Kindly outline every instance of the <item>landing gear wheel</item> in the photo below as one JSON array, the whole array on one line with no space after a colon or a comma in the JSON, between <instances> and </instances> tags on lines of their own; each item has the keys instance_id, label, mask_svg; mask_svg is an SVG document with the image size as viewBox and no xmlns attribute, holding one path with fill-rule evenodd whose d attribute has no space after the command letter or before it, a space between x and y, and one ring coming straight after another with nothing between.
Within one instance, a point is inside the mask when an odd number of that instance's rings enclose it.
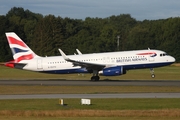
<instances>
[{"instance_id":1,"label":"landing gear wheel","mask_svg":"<svg viewBox=\"0 0 180 120\"><path fill-rule=\"evenodd\" d=\"M154 78L155 78L155 74L152 74L151 77Z\"/></svg>"},{"instance_id":2,"label":"landing gear wheel","mask_svg":"<svg viewBox=\"0 0 180 120\"><path fill-rule=\"evenodd\" d=\"M92 76L91 79L91 81L99 81L100 77L98 76Z\"/></svg>"},{"instance_id":3,"label":"landing gear wheel","mask_svg":"<svg viewBox=\"0 0 180 120\"><path fill-rule=\"evenodd\" d=\"M95 81L95 76L92 76L91 79L91 81Z\"/></svg>"},{"instance_id":4,"label":"landing gear wheel","mask_svg":"<svg viewBox=\"0 0 180 120\"><path fill-rule=\"evenodd\" d=\"M100 77L98 75L98 70L93 70L93 76L91 77L91 81L99 81Z\"/></svg>"},{"instance_id":5,"label":"landing gear wheel","mask_svg":"<svg viewBox=\"0 0 180 120\"><path fill-rule=\"evenodd\" d=\"M96 76L96 81L99 81L100 77L98 76Z\"/></svg>"}]
</instances>

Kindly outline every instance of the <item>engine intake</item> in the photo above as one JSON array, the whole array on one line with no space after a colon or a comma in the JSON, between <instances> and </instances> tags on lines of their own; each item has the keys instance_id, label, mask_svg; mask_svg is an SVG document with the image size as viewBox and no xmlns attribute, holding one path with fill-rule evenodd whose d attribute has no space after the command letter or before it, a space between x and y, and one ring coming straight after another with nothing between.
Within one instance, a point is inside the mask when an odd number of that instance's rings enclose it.
<instances>
[{"instance_id":1,"label":"engine intake","mask_svg":"<svg viewBox=\"0 0 180 120\"><path fill-rule=\"evenodd\" d=\"M119 75L126 74L126 70L124 70L122 66L114 66L116 67L111 67L103 69L102 74L102 75L107 76L115 76Z\"/></svg>"}]
</instances>

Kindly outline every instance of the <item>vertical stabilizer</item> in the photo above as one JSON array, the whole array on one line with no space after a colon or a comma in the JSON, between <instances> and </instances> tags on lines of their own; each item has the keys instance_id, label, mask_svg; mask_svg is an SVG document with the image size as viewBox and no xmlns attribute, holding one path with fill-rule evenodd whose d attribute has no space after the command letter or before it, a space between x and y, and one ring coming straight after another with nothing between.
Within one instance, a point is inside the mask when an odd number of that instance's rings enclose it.
<instances>
[{"instance_id":1,"label":"vertical stabilizer","mask_svg":"<svg viewBox=\"0 0 180 120\"><path fill-rule=\"evenodd\" d=\"M13 55L14 61L16 63L18 63L23 60L30 60L34 58L35 57L40 57L36 55L23 41L13 32L9 32L5 34L7 35L6 36L10 47Z\"/></svg>"}]
</instances>

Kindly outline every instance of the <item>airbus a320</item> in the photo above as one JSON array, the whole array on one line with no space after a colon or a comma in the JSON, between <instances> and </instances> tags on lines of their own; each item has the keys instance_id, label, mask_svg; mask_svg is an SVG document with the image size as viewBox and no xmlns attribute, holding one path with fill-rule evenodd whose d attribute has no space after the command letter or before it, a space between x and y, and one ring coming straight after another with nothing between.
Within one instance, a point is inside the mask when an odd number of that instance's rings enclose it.
<instances>
[{"instance_id":1,"label":"airbus a320","mask_svg":"<svg viewBox=\"0 0 180 120\"><path fill-rule=\"evenodd\" d=\"M151 73L151 77L155 77L154 71L153 68L165 66L169 65L175 62L175 58L169 55L165 52L164 51L151 49L143 50L124 51L116 52L95 53L91 54L83 54L77 49L78 54L74 55L66 55L60 48L59 51L61 55L61 56L42 57L35 54L14 32L7 32L6 35L9 45L13 55L14 60L5 63L5 65L12 68L16 68L26 70L41 72L46 73L59 74L82 73L92 73L91 81L97 81L100 79L99 74L101 74L105 76L116 76L126 74L126 70L139 69L150 68Z\"/></svg>"}]
</instances>

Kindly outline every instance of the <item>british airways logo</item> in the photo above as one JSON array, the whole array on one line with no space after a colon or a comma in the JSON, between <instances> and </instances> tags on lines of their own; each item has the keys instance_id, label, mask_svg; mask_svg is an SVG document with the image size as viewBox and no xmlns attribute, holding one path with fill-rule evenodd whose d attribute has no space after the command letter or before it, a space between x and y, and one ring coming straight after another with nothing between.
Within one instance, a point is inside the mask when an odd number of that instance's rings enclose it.
<instances>
[{"instance_id":1,"label":"british airways logo","mask_svg":"<svg viewBox=\"0 0 180 120\"><path fill-rule=\"evenodd\" d=\"M28 50L24 50L17 48L13 47L15 48L12 48L15 53L24 52L28 52Z\"/></svg>"},{"instance_id":2,"label":"british airways logo","mask_svg":"<svg viewBox=\"0 0 180 120\"><path fill-rule=\"evenodd\" d=\"M158 55L155 53L151 55L150 56L150 57L154 57Z\"/></svg>"},{"instance_id":3,"label":"british airways logo","mask_svg":"<svg viewBox=\"0 0 180 120\"><path fill-rule=\"evenodd\" d=\"M15 44L21 46L25 48L27 47L25 43L24 45L24 42L17 40L16 39L12 37L8 37L8 40L10 44Z\"/></svg>"},{"instance_id":4,"label":"british airways logo","mask_svg":"<svg viewBox=\"0 0 180 120\"><path fill-rule=\"evenodd\" d=\"M154 52L148 52L144 53L140 53L136 55L149 55L150 57L154 57L158 55Z\"/></svg>"},{"instance_id":5,"label":"british airways logo","mask_svg":"<svg viewBox=\"0 0 180 120\"><path fill-rule=\"evenodd\" d=\"M28 60L33 59L34 55L29 51L29 49L26 44L22 41L16 39L12 37L8 37L9 45L10 43L10 48L12 49L13 53L14 60L17 62L19 62L23 60Z\"/></svg>"}]
</instances>

